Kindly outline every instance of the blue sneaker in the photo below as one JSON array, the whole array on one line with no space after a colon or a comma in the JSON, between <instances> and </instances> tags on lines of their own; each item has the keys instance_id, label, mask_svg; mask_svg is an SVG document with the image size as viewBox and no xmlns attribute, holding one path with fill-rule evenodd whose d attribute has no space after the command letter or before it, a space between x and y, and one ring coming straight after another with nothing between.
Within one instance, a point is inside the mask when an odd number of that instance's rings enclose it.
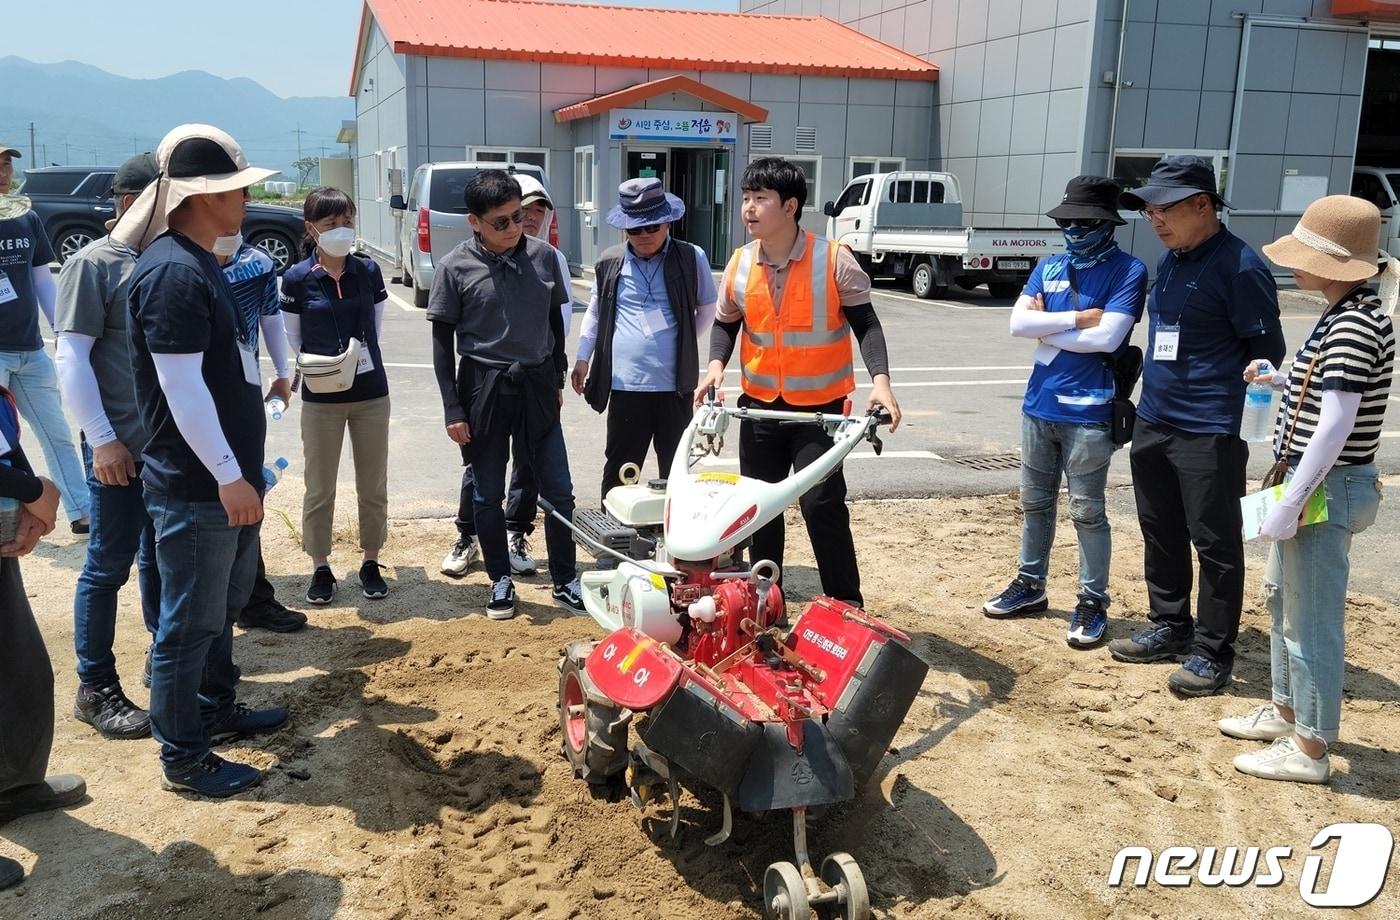
<instances>
[{"instance_id":1,"label":"blue sneaker","mask_svg":"<svg viewBox=\"0 0 1400 920\"><path fill-rule=\"evenodd\" d=\"M242 703L236 703L226 717L209 729L210 744L224 744L248 736L270 732L282 726L288 720L289 712L284 708L274 708L259 710L252 709Z\"/></svg>"},{"instance_id":2,"label":"blue sneaker","mask_svg":"<svg viewBox=\"0 0 1400 920\"><path fill-rule=\"evenodd\" d=\"M1191 655L1178 670L1169 676L1168 685L1171 690L1182 695L1194 697L1213 695L1230 683L1231 671L1200 655Z\"/></svg>"},{"instance_id":3,"label":"blue sneaker","mask_svg":"<svg viewBox=\"0 0 1400 920\"><path fill-rule=\"evenodd\" d=\"M1067 643L1074 648L1091 648L1103 640L1108 620L1103 602L1097 598L1086 595L1080 597L1072 616L1067 633Z\"/></svg>"},{"instance_id":4,"label":"blue sneaker","mask_svg":"<svg viewBox=\"0 0 1400 920\"><path fill-rule=\"evenodd\" d=\"M226 798L258 784L263 778L262 771L247 765L226 761L211 752L201 760L187 769L178 773L165 772L162 781L162 788L171 791L189 792L212 798Z\"/></svg>"},{"instance_id":5,"label":"blue sneaker","mask_svg":"<svg viewBox=\"0 0 1400 920\"><path fill-rule=\"evenodd\" d=\"M1048 600L1043 586L1022 575L1018 575L1003 592L987 601L983 606L983 611L986 616L993 618L1002 618L1043 611L1048 608Z\"/></svg>"}]
</instances>

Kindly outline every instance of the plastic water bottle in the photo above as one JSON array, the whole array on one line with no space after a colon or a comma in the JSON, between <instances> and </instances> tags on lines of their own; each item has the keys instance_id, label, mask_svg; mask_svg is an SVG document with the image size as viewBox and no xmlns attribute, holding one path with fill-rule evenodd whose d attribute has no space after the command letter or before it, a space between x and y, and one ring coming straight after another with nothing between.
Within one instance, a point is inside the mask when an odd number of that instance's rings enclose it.
<instances>
[{"instance_id":1,"label":"plastic water bottle","mask_svg":"<svg viewBox=\"0 0 1400 920\"><path fill-rule=\"evenodd\" d=\"M1271 381L1273 367L1268 361L1261 361L1258 368L1256 380L1247 386L1241 429L1241 437L1248 442L1271 442L1274 434L1276 392Z\"/></svg>"},{"instance_id":2,"label":"plastic water bottle","mask_svg":"<svg viewBox=\"0 0 1400 920\"><path fill-rule=\"evenodd\" d=\"M288 459L282 457L278 457L273 461L271 465L265 465L262 470L263 476L266 486L266 491L270 491L281 479L289 465Z\"/></svg>"},{"instance_id":3,"label":"plastic water bottle","mask_svg":"<svg viewBox=\"0 0 1400 920\"><path fill-rule=\"evenodd\" d=\"M265 401L265 408L270 417L275 421L281 420L286 408L286 402L280 397L274 396Z\"/></svg>"}]
</instances>

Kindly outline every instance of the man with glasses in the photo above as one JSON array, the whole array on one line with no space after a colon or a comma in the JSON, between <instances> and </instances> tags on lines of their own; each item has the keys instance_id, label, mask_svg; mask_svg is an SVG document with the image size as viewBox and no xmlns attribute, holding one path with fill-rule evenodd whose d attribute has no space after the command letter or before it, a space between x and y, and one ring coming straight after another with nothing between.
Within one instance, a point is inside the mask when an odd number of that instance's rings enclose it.
<instances>
[{"instance_id":1,"label":"man with glasses","mask_svg":"<svg viewBox=\"0 0 1400 920\"><path fill-rule=\"evenodd\" d=\"M1121 207L1139 211L1168 249L1159 262L1149 304L1149 343L1130 457L1140 524L1144 538L1150 625L1132 637L1110 641L1110 653L1121 662L1185 661L1168 679L1169 688L1188 697L1213 694L1229 683L1243 598L1244 568L1240 498L1244 493L1248 449L1239 436L1246 385L1240 372L1251 360L1263 358L1277 365L1286 353L1274 280L1266 264L1256 252L1222 225L1216 210L1230 206L1219 194L1212 165L1197 156L1179 155L1159 159L1144 187L1122 194ZM1191 611L1192 545L1199 561L1200 577L1194 622Z\"/></svg>"},{"instance_id":2,"label":"man with glasses","mask_svg":"<svg viewBox=\"0 0 1400 920\"><path fill-rule=\"evenodd\" d=\"M432 323L434 366L444 407L446 430L474 472L473 518L491 589L486 616L503 621L515 615L516 593L512 582L503 503L512 439L521 439L542 496L566 519L573 517L574 498L560 416L567 364L562 307L570 299L569 282L550 244L524 234L521 188L514 178L502 170L484 170L474 175L465 186L464 199L474 236L455 247L437 267L429 299L428 318ZM579 613L583 607L575 572L576 550L568 529L553 517L546 519L546 542L555 602Z\"/></svg>"},{"instance_id":3,"label":"man with glasses","mask_svg":"<svg viewBox=\"0 0 1400 920\"><path fill-rule=\"evenodd\" d=\"M1010 321L1011 335L1039 340L1023 403L1021 483L1023 526L1018 574L1006 589L983 605L985 615L998 619L1047 609L1046 583L1061 479L1068 480L1069 512L1078 536L1080 590L1066 638L1070 647L1089 648L1101 642L1106 631L1111 534L1105 510L1105 487L1114 445L1109 425L1116 388L1111 359L1125 348L1143 309L1146 293L1146 265L1119 248L1114 238L1115 228L1126 223L1118 214L1119 185L1101 176L1078 176L1069 181L1061 203L1047 213L1063 230L1067 253L1041 259L1015 306Z\"/></svg>"},{"instance_id":4,"label":"man with glasses","mask_svg":"<svg viewBox=\"0 0 1400 920\"><path fill-rule=\"evenodd\" d=\"M656 177L625 180L619 187L619 203L606 215L608 224L627 233L628 242L607 249L596 264L593 291L580 334L577 358L571 377L572 386L598 412L608 411L602 495L621 482L619 472L626 463L642 464L654 443L661 478L666 478L681 437L692 415L691 404L699 374L697 339L714 321L717 294L708 260L701 248L672 237L669 228L686 213L682 200L664 190Z\"/></svg>"}]
</instances>

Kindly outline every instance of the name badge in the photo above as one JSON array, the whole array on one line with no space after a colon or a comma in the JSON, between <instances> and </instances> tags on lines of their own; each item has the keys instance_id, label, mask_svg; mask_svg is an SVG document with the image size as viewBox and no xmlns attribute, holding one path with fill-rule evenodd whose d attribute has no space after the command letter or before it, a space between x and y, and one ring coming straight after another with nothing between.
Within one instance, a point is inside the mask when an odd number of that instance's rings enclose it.
<instances>
[{"instance_id":1,"label":"name badge","mask_svg":"<svg viewBox=\"0 0 1400 920\"><path fill-rule=\"evenodd\" d=\"M1153 361L1170 362L1177 360L1178 355L1181 327L1177 325L1161 325L1156 328L1153 340Z\"/></svg>"},{"instance_id":2,"label":"name badge","mask_svg":"<svg viewBox=\"0 0 1400 920\"><path fill-rule=\"evenodd\" d=\"M240 344L239 349L245 381L254 386L261 388L261 380L257 351Z\"/></svg>"},{"instance_id":3,"label":"name badge","mask_svg":"<svg viewBox=\"0 0 1400 920\"><path fill-rule=\"evenodd\" d=\"M7 303L17 299L17 294L11 282L6 273L0 271L0 303Z\"/></svg>"},{"instance_id":4,"label":"name badge","mask_svg":"<svg viewBox=\"0 0 1400 920\"><path fill-rule=\"evenodd\" d=\"M648 338L653 338L657 332L663 331L670 326L665 315L660 309L644 309L640 319L640 325L643 332Z\"/></svg>"},{"instance_id":5,"label":"name badge","mask_svg":"<svg viewBox=\"0 0 1400 920\"><path fill-rule=\"evenodd\" d=\"M367 345L362 347L357 365L356 376L372 372L375 368L374 362Z\"/></svg>"}]
</instances>

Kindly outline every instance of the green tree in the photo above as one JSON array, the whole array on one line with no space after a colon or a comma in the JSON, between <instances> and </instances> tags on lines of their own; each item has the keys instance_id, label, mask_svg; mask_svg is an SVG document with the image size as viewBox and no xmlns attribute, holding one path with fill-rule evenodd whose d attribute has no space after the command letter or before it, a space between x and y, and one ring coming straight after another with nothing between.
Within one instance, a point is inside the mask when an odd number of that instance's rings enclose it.
<instances>
[{"instance_id":1,"label":"green tree","mask_svg":"<svg viewBox=\"0 0 1400 920\"><path fill-rule=\"evenodd\" d=\"M319 166L319 159L315 157L307 156L295 161L293 165L298 171L298 187L302 187L306 186L311 173L317 170Z\"/></svg>"}]
</instances>

